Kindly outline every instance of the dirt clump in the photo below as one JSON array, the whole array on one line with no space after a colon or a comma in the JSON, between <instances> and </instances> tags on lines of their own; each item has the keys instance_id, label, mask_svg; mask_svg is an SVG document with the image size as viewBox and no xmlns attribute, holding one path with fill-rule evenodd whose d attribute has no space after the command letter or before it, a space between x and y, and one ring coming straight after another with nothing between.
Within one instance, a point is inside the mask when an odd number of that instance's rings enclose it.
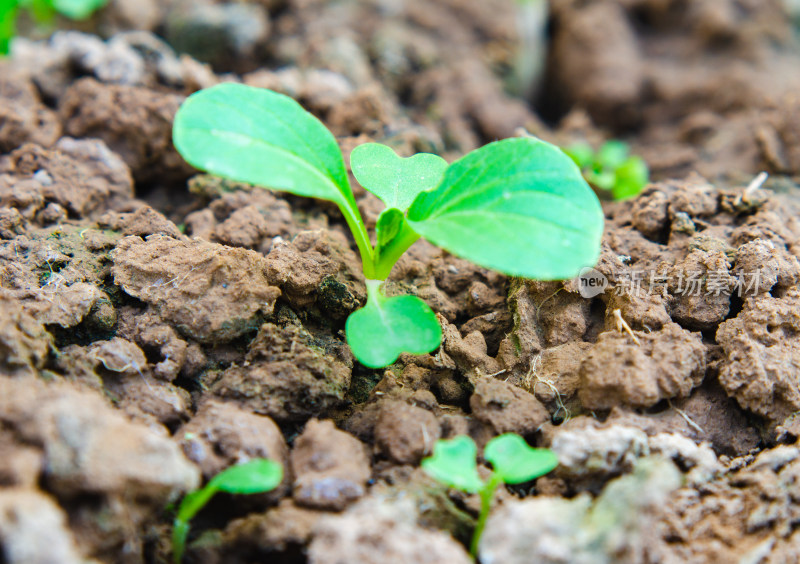
<instances>
[{"instance_id":1,"label":"dirt clump","mask_svg":"<svg viewBox=\"0 0 800 564\"><path fill-rule=\"evenodd\" d=\"M295 324L279 327L272 323L264 323L250 345L250 349L242 366L232 366L221 372L210 388L210 393L223 399L235 402L255 413L269 416L279 422L302 422L312 417L324 415L326 411L342 404L350 385L352 360L342 351L329 353L314 343L314 338L302 326Z\"/></svg>"},{"instance_id":2,"label":"dirt clump","mask_svg":"<svg viewBox=\"0 0 800 564\"><path fill-rule=\"evenodd\" d=\"M52 146L61 135L61 125L54 112L42 104L34 85L21 73L14 72L7 63L0 63L0 123L0 150L4 153L11 151L27 143L31 143L47 147Z\"/></svg>"},{"instance_id":3,"label":"dirt clump","mask_svg":"<svg viewBox=\"0 0 800 564\"><path fill-rule=\"evenodd\" d=\"M636 332L637 344L628 334L618 331L607 331L601 334L596 343L588 352L581 365L580 372L581 382L579 395L582 405L589 409L607 409L617 405L628 405L638 407L651 407L663 399L688 396L692 389L701 383L705 374L706 352L699 335L691 333L672 322L660 330L649 333Z\"/></svg>"},{"instance_id":4,"label":"dirt clump","mask_svg":"<svg viewBox=\"0 0 800 564\"><path fill-rule=\"evenodd\" d=\"M254 252L200 241L185 241L154 234L145 240L135 236L124 238L118 244L113 255L114 265L112 269L115 281L126 293L152 305L162 318L183 334L201 342L224 342L229 341L257 328L260 320L271 313L280 291L270 284L266 275L267 265L264 258Z\"/></svg>"},{"instance_id":5,"label":"dirt clump","mask_svg":"<svg viewBox=\"0 0 800 564\"><path fill-rule=\"evenodd\" d=\"M71 535L67 525L67 517L63 511L52 499L32 489L3 489L0 493L0 545L5 562L9 564L24 564L36 562L57 562L65 564L80 564L87 561L79 551Z\"/></svg>"},{"instance_id":6,"label":"dirt clump","mask_svg":"<svg viewBox=\"0 0 800 564\"><path fill-rule=\"evenodd\" d=\"M194 172L179 155L172 145L172 121L184 97L177 95L161 93L142 87L104 84L90 78L84 78L73 83L60 99L59 112L66 133L76 137L92 137L101 139L126 162L138 182L172 179L186 179Z\"/></svg>"},{"instance_id":7,"label":"dirt clump","mask_svg":"<svg viewBox=\"0 0 800 564\"><path fill-rule=\"evenodd\" d=\"M726 355L720 364L719 381L728 394L736 399L742 407L760 415L777 424L800 408L800 393L797 388L800 377L800 364L798 364L800 321L797 292L793 292L783 298L774 298L768 295L750 298L745 302L742 312L735 318L720 324L717 334L717 339Z\"/></svg>"},{"instance_id":8,"label":"dirt clump","mask_svg":"<svg viewBox=\"0 0 800 564\"><path fill-rule=\"evenodd\" d=\"M186 457L198 466L206 480L211 478L231 465L255 458L267 458L279 463L285 468L283 484L269 494L269 499L278 500L288 492L292 477L288 470L289 466L288 448L279 428L270 418L245 411L230 403L208 400L201 405L192 419L178 430L175 435Z\"/></svg>"},{"instance_id":9,"label":"dirt clump","mask_svg":"<svg viewBox=\"0 0 800 564\"><path fill-rule=\"evenodd\" d=\"M416 562L421 564L445 562L456 564L467 564L470 560L465 551L448 535L438 531L425 529L415 524L414 511L409 502L382 503L370 498L366 498L342 514L321 519L315 528L313 539L309 546L309 562L313 564L332 564L343 561L355 561L367 564L390 562Z\"/></svg>"},{"instance_id":10,"label":"dirt clump","mask_svg":"<svg viewBox=\"0 0 800 564\"><path fill-rule=\"evenodd\" d=\"M133 554L141 554L142 548L140 532L146 524L152 523L168 500L196 487L199 481L198 470L184 458L177 446L167 438L143 426L132 423L94 392L78 390L67 384L47 384L31 379L7 379L0 379L0 416L5 434L10 433L19 441L43 452L40 481L62 504L70 499L70 525L80 550L100 558L116 553L124 543ZM114 524L113 528L106 525L110 519ZM84 495L84 502L74 501Z\"/></svg>"},{"instance_id":11,"label":"dirt clump","mask_svg":"<svg viewBox=\"0 0 800 564\"><path fill-rule=\"evenodd\" d=\"M435 415L426 409L400 401L388 401L382 403L375 426L374 434L377 447L387 456L399 464L417 464L424 456L432 455L434 443L440 438L441 432L440 425Z\"/></svg>"},{"instance_id":12,"label":"dirt clump","mask_svg":"<svg viewBox=\"0 0 800 564\"><path fill-rule=\"evenodd\" d=\"M550 419L550 415L548 411L536 398L533 394L500 379L492 377L483 377L475 386L474 392L470 398L470 407L475 418L490 425L498 434L507 433L517 433L524 436L532 434L540 429L541 425Z\"/></svg>"},{"instance_id":13,"label":"dirt clump","mask_svg":"<svg viewBox=\"0 0 800 564\"><path fill-rule=\"evenodd\" d=\"M302 434L295 440L291 455L292 470L295 475L293 497L298 506L313 508L340 511L365 494L367 482L371 475L370 461L364 445L350 434L337 430L331 421L309 420Z\"/></svg>"}]
</instances>

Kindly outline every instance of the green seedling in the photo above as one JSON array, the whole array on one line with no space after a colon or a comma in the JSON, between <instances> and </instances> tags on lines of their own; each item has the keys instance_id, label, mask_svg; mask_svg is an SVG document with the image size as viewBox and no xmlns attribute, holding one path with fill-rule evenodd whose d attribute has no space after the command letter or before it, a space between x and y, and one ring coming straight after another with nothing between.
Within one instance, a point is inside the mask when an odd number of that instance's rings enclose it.
<instances>
[{"instance_id":1,"label":"green seedling","mask_svg":"<svg viewBox=\"0 0 800 564\"><path fill-rule=\"evenodd\" d=\"M433 456L422 460L421 467L436 480L450 487L469 493L478 493L481 500L481 508L471 542L470 552L474 559L477 555L481 536L485 527L494 494L500 484L520 484L537 478L553 470L558 464L558 459L551 450L532 448L518 435L509 433L498 436L488 442L484 450L484 458L493 465L493 471L486 481L482 480L478 473L476 459L478 447L470 437L464 435L448 440L440 440L435 443Z\"/></svg>"},{"instance_id":2,"label":"green seedling","mask_svg":"<svg viewBox=\"0 0 800 564\"><path fill-rule=\"evenodd\" d=\"M351 231L362 260L368 295L366 306L350 315L345 325L347 341L356 358L368 368L388 366L403 352L422 354L435 350L441 342L441 328L432 310L418 296L384 296L382 284L401 255L421 237L458 256L508 275L551 280L571 278L598 259L604 217L598 200L571 159L556 147L532 137L508 139L491 143L448 165L440 156L422 153L403 159L387 146L371 143L354 148L350 161L355 179L387 205L377 221L374 247L355 201L341 151L329 129L291 98L272 91L228 82L196 93L187 99L176 114L173 132L174 145L191 165L221 177L336 203Z\"/></svg>"},{"instance_id":3,"label":"green seedling","mask_svg":"<svg viewBox=\"0 0 800 564\"><path fill-rule=\"evenodd\" d=\"M189 528L189 522L210 500L218 491L233 494L251 494L268 492L276 488L281 482L283 478L283 470L281 464L265 459L255 459L246 463L230 467L213 477L205 487L190 493L184 497L178 509L173 526L172 544L173 552L173 564L180 564L184 554Z\"/></svg>"},{"instance_id":4,"label":"green seedling","mask_svg":"<svg viewBox=\"0 0 800 564\"><path fill-rule=\"evenodd\" d=\"M93 13L107 4L108 0L0 0L0 56L8 54L11 41L16 34L16 19L21 10L27 10L38 23L50 23L57 13L72 20L83 20L89 18Z\"/></svg>"},{"instance_id":5,"label":"green seedling","mask_svg":"<svg viewBox=\"0 0 800 564\"><path fill-rule=\"evenodd\" d=\"M610 140L605 143L595 152L590 145L583 143L577 143L564 150L580 168L588 182L599 189L610 192L615 201L637 196L649 181L649 171L647 165L641 157L629 154L629 144L616 140Z\"/></svg>"}]
</instances>

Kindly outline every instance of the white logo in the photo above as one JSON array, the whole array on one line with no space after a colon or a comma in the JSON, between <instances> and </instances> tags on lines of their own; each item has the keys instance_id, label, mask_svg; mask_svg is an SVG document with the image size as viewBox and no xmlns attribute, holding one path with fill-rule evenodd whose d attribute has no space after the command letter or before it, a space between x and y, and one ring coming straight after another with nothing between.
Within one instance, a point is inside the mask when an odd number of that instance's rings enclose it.
<instances>
[{"instance_id":1,"label":"white logo","mask_svg":"<svg viewBox=\"0 0 800 564\"><path fill-rule=\"evenodd\" d=\"M592 298L605 292L609 284L608 279L601 273L595 269L590 267L586 267L581 270L578 277L579 289L580 295L585 298Z\"/></svg>"}]
</instances>

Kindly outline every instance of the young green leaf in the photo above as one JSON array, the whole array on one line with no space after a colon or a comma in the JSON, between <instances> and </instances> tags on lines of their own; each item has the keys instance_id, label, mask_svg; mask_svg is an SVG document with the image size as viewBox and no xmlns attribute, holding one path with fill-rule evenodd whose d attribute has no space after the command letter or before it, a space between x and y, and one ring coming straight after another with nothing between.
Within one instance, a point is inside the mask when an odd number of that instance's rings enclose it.
<instances>
[{"instance_id":1,"label":"young green leaf","mask_svg":"<svg viewBox=\"0 0 800 564\"><path fill-rule=\"evenodd\" d=\"M623 164L628 157L629 153L629 147L627 143L617 140L609 140L604 143L597 152L596 161L596 166L606 169L615 169Z\"/></svg>"},{"instance_id":2,"label":"young green leaf","mask_svg":"<svg viewBox=\"0 0 800 564\"><path fill-rule=\"evenodd\" d=\"M279 485L284 477L282 467L279 463L266 459L256 459L243 464L232 466L212 478L208 486L227 493L238 494L249 494L270 491Z\"/></svg>"},{"instance_id":3,"label":"young green leaf","mask_svg":"<svg viewBox=\"0 0 800 564\"><path fill-rule=\"evenodd\" d=\"M404 219L403 212L395 208L387 208L380 215L376 223L376 238L377 242L376 247L380 253L380 249L385 248L398 234L401 230Z\"/></svg>"},{"instance_id":4,"label":"young green leaf","mask_svg":"<svg viewBox=\"0 0 800 564\"><path fill-rule=\"evenodd\" d=\"M325 126L290 97L268 90L232 83L225 83L192 94L178 110L173 127L174 144L179 153L192 165L213 174L238 181L251 183L303 196L319 198L341 203L352 199L342 156L335 139Z\"/></svg>"},{"instance_id":5,"label":"young green leaf","mask_svg":"<svg viewBox=\"0 0 800 564\"><path fill-rule=\"evenodd\" d=\"M173 127L173 144L187 162L200 169L225 178L258 185L299 195L333 201L339 206L352 232L360 252L366 277L373 276L373 251L350 187L342 155L334 137L325 126L290 97L269 90L231 83L225 83L194 93L182 104L176 115Z\"/></svg>"},{"instance_id":6,"label":"young green leaf","mask_svg":"<svg viewBox=\"0 0 800 564\"><path fill-rule=\"evenodd\" d=\"M456 255L507 274L545 280L573 278L584 267L595 264L598 258L604 218L598 199L582 177L575 163L555 146L534 138L515 138L491 143L470 153L449 166L440 185L434 191L421 193L409 208L407 219L412 228L424 238Z\"/></svg>"},{"instance_id":7,"label":"young green leaf","mask_svg":"<svg viewBox=\"0 0 800 564\"><path fill-rule=\"evenodd\" d=\"M219 491L235 494L250 494L270 491L279 485L283 478L283 470L280 464L267 459L255 459L246 463L230 467L212 478L206 486L196 491L188 493L183 499L180 504L174 521L172 538L173 550L173 564L180 564L183 556L190 527L190 521L210 500Z\"/></svg>"},{"instance_id":8,"label":"young green leaf","mask_svg":"<svg viewBox=\"0 0 800 564\"><path fill-rule=\"evenodd\" d=\"M580 142L572 145L562 150L576 163L579 168L584 169L588 169L592 167L594 159L594 151L588 143Z\"/></svg>"},{"instance_id":9,"label":"young green leaf","mask_svg":"<svg viewBox=\"0 0 800 564\"><path fill-rule=\"evenodd\" d=\"M57 12L66 17L75 20L83 20L89 18L93 13L107 4L108 0L52 0L52 6Z\"/></svg>"},{"instance_id":10,"label":"young green leaf","mask_svg":"<svg viewBox=\"0 0 800 564\"><path fill-rule=\"evenodd\" d=\"M464 434L449 440L440 440L435 443L433 456L424 459L421 463L421 467L436 480L451 487L470 493L478 492L484 487L484 483L478 475L476 462L477 448L473 440Z\"/></svg>"},{"instance_id":11,"label":"young green leaf","mask_svg":"<svg viewBox=\"0 0 800 564\"><path fill-rule=\"evenodd\" d=\"M0 0L0 56L8 54L11 40L14 36L16 30L17 0Z\"/></svg>"},{"instance_id":12,"label":"young green leaf","mask_svg":"<svg viewBox=\"0 0 800 564\"><path fill-rule=\"evenodd\" d=\"M432 310L419 297L408 295L393 297L386 297L381 294L379 288L381 281L367 280L369 297L366 306L352 313L348 318L345 325L347 342L356 358L364 365L371 368L377 368L387 366L395 362L401 353L424 354L432 351L438 347L441 341L441 327Z\"/></svg>"},{"instance_id":13,"label":"young green leaf","mask_svg":"<svg viewBox=\"0 0 800 564\"><path fill-rule=\"evenodd\" d=\"M649 180L649 171L647 165L641 157L635 156L631 156L615 170L615 181L612 191L612 195L615 200L619 200L635 196L640 193L647 184Z\"/></svg>"},{"instance_id":14,"label":"young green leaf","mask_svg":"<svg viewBox=\"0 0 800 564\"><path fill-rule=\"evenodd\" d=\"M493 466L494 470L506 484L518 484L534 479L551 471L558 465L558 460L555 454L549 449L538 449L530 447L520 435L508 433L498 436L488 442L484 450L484 456Z\"/></svg>"},{"instance_id":15,"label":"young green leaf","mask_svg":"<svg viewBox=\"0 0 800 564\"><path fill-rule=\"evenodd\" d=\"M351 153L350 159L352 172L360 184L383 201L387 208L396 208L404 212L419 193L429 190L438 185L447 167L447 162L435 154L419 153L407 158L399 157L390 147L376 143L368 143L356 147Z\"/></svg>"}]
</instances>

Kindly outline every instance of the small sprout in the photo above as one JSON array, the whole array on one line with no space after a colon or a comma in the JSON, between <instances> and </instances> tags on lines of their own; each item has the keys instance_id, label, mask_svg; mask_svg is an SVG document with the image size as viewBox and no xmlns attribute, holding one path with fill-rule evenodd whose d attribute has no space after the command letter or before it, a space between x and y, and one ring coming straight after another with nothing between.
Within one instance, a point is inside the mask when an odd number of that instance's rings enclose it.
<instances>
[{"instance_id":1,"label":"small sprout","mask_svg":"<svg viewBox=\"0 0 800 564\"><path fill-rule=\"evenodd\" d=\"M0 56L8 54L11 41L16 34L16 20L20 9L27 9L38 23L50 23L57 13L72 20L84 20L90 17L93 13L106 5L109 0L0 0Z\"/></svg>"},{"instance_id":2,"label":"small sprout","mask_svg":"<svg viewBox=\"0 0 800 564\"><path fill-rule=\"evenodd\" d=\"M610 140L603 144L596 153L591 146L585 143L577 143L564 150L580 168L586 180L592 185L602 190L610 192L614 200L620 200L636 196L647 184L649 180L649 171L647 165L641 157L629 154L629 147L626 143L616 140Z\"/></svg>"},{"instance_id":3,"label":"small sprout","mask_svg":"<svg viewBox=\"0 0 800 564\"><path fill-rule=\"evenodd\" d=\"M464 435L448 440L440 440L434 445L434 455L423 460L421 466L430 475L438 481L450 487L469 493L479 493L481 501L481 508L471 542L470 552L474 559L477 555L481 536L489 514L494 493L500 484L520 484L537 478L553 470L558 464L558 459L551 450L531 448L520 435L509 433L496 437L488 442L484 450L484 458L493 465L493 472L485 483L478 475L476 459L477 447L471 438Z\"/></svg>"},{"instance_id":4,"label":"small sprout","mask_svg":"<svg viewBox=\"0 0 800 564\"><path fill-rule=\"evenodd\" d=\"M509 275L546 280L569 279L598 260L604 218L599 202L573 162L558 148L534 137L508 139L491 143L448 165L440 156L422 153L403 159L387 146L371 143L356 147L351 154L351 169L358 182L387 206L378 218L374 247L353 195L342 154L332 132L291 98L273 91L228 82L193 94L183 103L174 120L173 138L176 149L193 166L223 178L337 203L352 233L362 261L368 296L366 306L350 315L346 323L346 338L356 358L367 367L377 368L393 364L401 353L425 354L440 346L442 332L434 312L417 296L385 297L381 287L402 254L421 237L460 257Z\"/></svg>"},{"instance_id":5,"label":"small sprout","mask_svg":"<svg viewBox=\"0 0 800 564\"><path fill-rule=\"evenodd\" d=\"M189 522L210 500L219 491L232 494L252 494L268 492L276 488L281 482L283 478L283 470L280 464L267 459L255 459L246 463L230 467L213 477L205 487L187 494L181 502L174 522L172 539L173 551L173 564L180 564L184 553L189 529Z\"/></svg>"}]
</instances>

